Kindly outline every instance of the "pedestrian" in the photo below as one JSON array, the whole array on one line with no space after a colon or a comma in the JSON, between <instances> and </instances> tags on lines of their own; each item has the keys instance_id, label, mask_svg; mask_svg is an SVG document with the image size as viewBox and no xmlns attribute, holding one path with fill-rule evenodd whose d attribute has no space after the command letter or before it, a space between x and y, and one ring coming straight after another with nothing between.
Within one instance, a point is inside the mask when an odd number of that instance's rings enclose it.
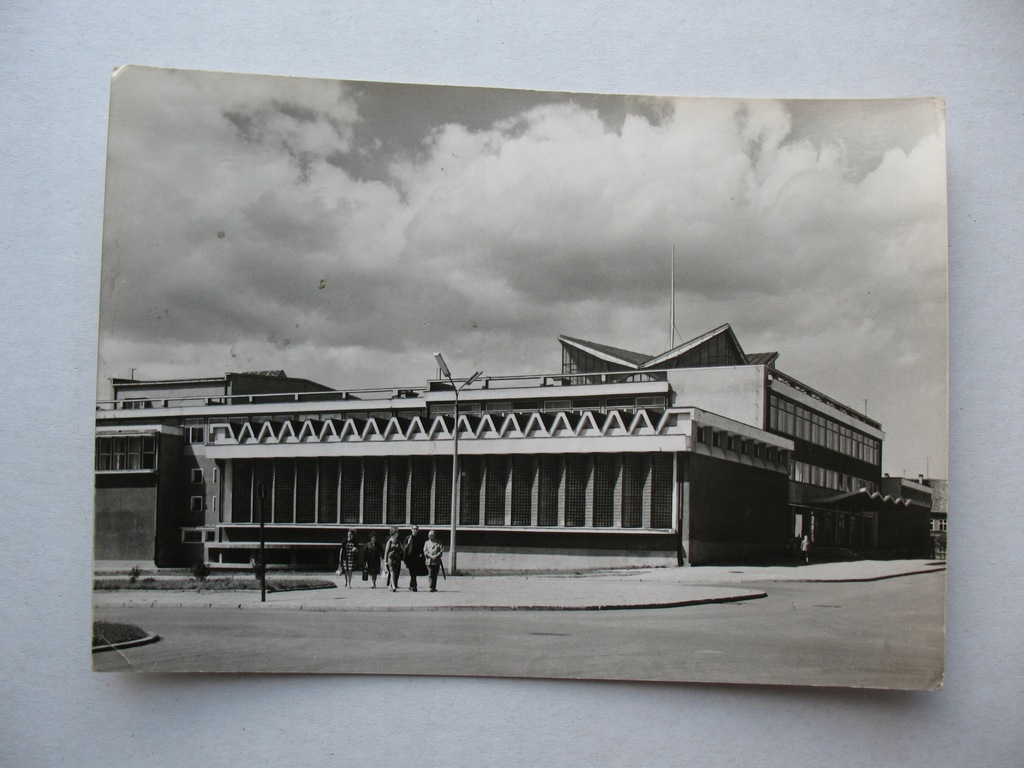
<instances>
[{"instance_id":1,"label":"pedestrian","mask_svg":"<svg viewBox=\"0 0 1024 768\"><path fill-rule=\"evenodd\" d=\"M811 542L808 534L805 534L800 544L800 550L805 561L805 564L809 564L809 559L811 547Z\"/></svg>"},{"instance_id":2,"label":"pedestrian","mask_svg":"<svg viewBox=\"0 0 1024 768\"><path fill-rule=\"evenodd\" d=\"M377 541L376 533L371 533L368 543L364 546L363 555L363 580L372 579L371 588L376 588L376 582L381 570L381 562L383 555L383 549Z\"/></svg>"},{"instance_id":3,"label":"pedestrian","mask_svg":"<svg viewBox=\"0 0 1024 768\"><path fill-rule=\"evenodd\" d=\"M396 527L390 528L390 534L384 548L384 559L388 574L388 579L387 584L392 593L397 591L403 556L402 547L399 537L399 533Z\"/></svg>"},{"instance_id":4,"label":"pedestrian","mask_svg":"<svg viewBox=\"0 0 1024 768\"><path fill-rule=\"evenodd\" d=\"M355 539L355 533L352 529L347 532L347 538L345 542L341 547L339 553L339 571L344 577L345 588L351 588L352 575L356 567L356 563L359 550L359 546Z\"/></svg>"},{"instance_id":5,"label":"pedestrian","mask_svg":"<svg viewBox=\"0 0 1024 768\"><path fill-rule=\"evenodd\" d=\"M424 541L420 535L418 526L412 525L410 534L403 543L403 554L409 573L410 584L409 591L417 592L417 576L424 576L428 573L423 553Z\"/></svg>"},{"instance_id":6,"label":"pedestrian","mask_svg":"<svg viewBox=\"0 0 1024 768\"><path fill-rule=\"evenodd\" d=\"M443 545L437 541L435 532L432 529L428 534L428 539L423 548L423 555L428 570L429 582L429 592L436 592L437 579L438 573L442 565L442 557L444 550Z\"/></svg>"}]
</instances>

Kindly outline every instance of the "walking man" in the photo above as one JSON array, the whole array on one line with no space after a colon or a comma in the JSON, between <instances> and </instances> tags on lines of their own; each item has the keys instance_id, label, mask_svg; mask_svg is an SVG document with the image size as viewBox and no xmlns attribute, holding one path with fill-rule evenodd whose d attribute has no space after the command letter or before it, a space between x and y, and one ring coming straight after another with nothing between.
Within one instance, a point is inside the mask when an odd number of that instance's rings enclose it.
<instances>
[{"instance_id":1,"label":"walking man","mask_svg":"<svg viewBox=\"0 0 1024 768\"><path fill-rule=\"evenodd\" d=\"M418 526L413 525L409 536L405 541L403 547L404 558L409 572L409 591L417 592L417 577L427 575L427 570L423 554L424 541L420 535Z\"/></svg>"},{"instance_id":2,"label":"walking man","mask_svg":"<svg viewBox=\"0 0 1024 768\"><path fill-rule=\"evenodd\" d=\"M442 544L436 540L435 532L432 529L428 534L428 539L423 548L423 555L428 570L429 582L429 592L436 592L437 578L441 565L444 548Z\"/></svg>"}]
</instances>

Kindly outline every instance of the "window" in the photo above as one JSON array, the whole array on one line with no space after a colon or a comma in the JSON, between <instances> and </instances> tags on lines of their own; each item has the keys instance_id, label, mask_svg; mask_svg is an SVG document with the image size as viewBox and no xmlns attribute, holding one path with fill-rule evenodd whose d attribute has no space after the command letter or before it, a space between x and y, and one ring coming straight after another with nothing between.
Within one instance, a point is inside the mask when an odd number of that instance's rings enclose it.
<instances>
[{"instance_id":1,"label":"window","mask_svg":"<svg viewBox=\"0 0 1024 768\"><path fill-rule=\"evenodd\" d=\"M296 487L295 494L296 500L295 523L314 523L316 519L317 462L317 458L308 458L304 457L296 459Z\"/></svg>"},{"instance_id":2,"label":"window","mask_svg":"<svg viewBox=\"0 0 1024 768\"><path fill-rule=\"evenodd\" d=\"M506 458L502 456L487 456L485 460L485 478L484 521L486 525L504 525L505 519L505 504L508 468Z\"/></svg>"},{"instance_id":3,"label":"window","mask_svg":"<svg viewBox=\"0 0 1024 768\"><path fill-rule=\"evenodd\" d=\"M296 460L290 457L273 459L273 506L272 519L274 523L294 523L295 497L295 482Z\"/></svg>"},{"instance_id":4,"label":"window","mask_svg":"<svg viewBox=\"0 0 1024 768\"><path fill-rule=\"evenodd\" d=\"M191 496L190 503L190 511L195 512L202 512L204 508L204 500L203 496Z\"/></svg>"},{"instance_id":5,"label":"window","mask_svg":"<svg viewBox=\"0 0 1024 768\"><path fill-rule=\"evenodd\" d=\"M637 407L642 407L661 408L665 407L665 396L641 396L643 397L638 397L636 401Z\"/></svg>"},{"instance_id":6,"label":"window","mask_svg":"<svg viewBox=\"0 0 1024 768\"><path fill-rule=\"evenodd\" d=\"M486 411L490 413L495 413L508 412L512 410L512 405L510 400L500 401L491 402L486 404Z\"/></svg>"},{"instance_id":7,"label":"window","mask_svg":"<svg viewBox=\"0 0 1024 768\"><path fill-rule=\"evenodd\" d=\"M514 456L512 460L512 487L511 510L511 525L528 526L532 521L532 501L534 481L534 458L529 456Z\"/></svg>"},{"instance_id":8,"label":"window","mask_svg":"<svg viewBox=\"0 0 1024 768\"><path fill-rule=\"evenodd\" d=\"M129 471L152 470L156 469L156 440L154 435L136 435L132 436L105 436L96 438L96 471Z\"/></svg>"},{"instance_id":9,"label":"window","mask_svg":"<svg viewBox=\"0 0 1024 768\"><path fill-rule=\"evenodd\" d=\"M617 456L599 454L594 456L594 465L592 482L593 488L593 526L598 527L605 527L612 526L614 521L615 491L618 484L620 465Z\"/></svg>"},{"instance_id":10,"label":"window","mask_svg":"<svg viewBox=\"0 0 1024 768\"><path fill-rule=\"evenodd\" d=\"M340 509L341 523L360 523L360 517L362 480L362 468L361 459L356 457L342 457L341 462L340 501Z\"/></svg>"},{"instance_id":11,"label":"window","mask_svg":"<svg viewBox=\"0 0 1024 768\"><path fill-rule=\"evenodd\" d=\"M410 523L418 525L429 525L431 521L431 494L433 478L433 463L431 457L411 457L410 519ZM448 480L450 485L450 466Z\"/></svg>"},{"instance_id":12,"label":"window","mask_svg":"<svg viewBox=\"0 0 1024 768\"><path fill-rule=\"evenodd\" d=\"M460 503L459 514L459 524L466 525L478 525L480 520L480 490L482 470L481 456L468 455L470 456L460 456L459 463L460 476L459 499Z\"/></svg>"},{"instance_id":13,"label":"window","mask_svg":"<svg viewBox=\"0 0 1024 768\"><path fill-rule=\"evenodd\" d=\"M638 528L643 526L643 495L646 483L647 468L644 461L644 456L636 454L625 454L622 458L622 528Z\"/></svg>"},{"instance_id":14,"label":"window","mask_svg":"<svg viewBox=\"0 0 1024 768\"><path fill-rule=\"evenodd\" d=\"M253 465L251 460L243 459L233 459L232 464L232 494L231 498L232 506L231 513L233 523L248 523L253 521L252 485L253 481Z\"/></svg>"},{"instance_id":15,"label":"window","mask_svg":"<svg viewBox=\"0 0 1024 768\"><path fill-rule=\"evenodd\" d=\"M319 457L318 462L317 501L317 521L321 523L334 524L338 522L338 494L339 472L339 459L331 457Z\"/></svg>"},{"instance_id":16,"label":"window","mask_svg":"<svg viewBox=\"0 0 1024 768\"><path fill-rule=\"evenodd\" d=\"M384 499L384 484L386 463L385 459L374 457L368 457L364 459L363 506L363 523L380 525L383 521Z\"/></svg>"},{"instance_id":17,"label":"window","mask_svg":"<svg viewBox=\"0 0 1024 768\"><path fill-rule=\"evenodd\" d=\"M517 401L514 406L514 410L518 412L531 412L540 410L541 405L540 401L523 400L525 401Z\"/></svg>"},{"instance_id":18,"label":"window","mask_svg":"<svg viewBox=\"0 0 1024 768\"><path fill-rule=\"evenodd\" d=\"M203 420L190 420L185 423L185 441L189 444L203 444L205 441L205 425Z\"/></svg>"},{"instance_id":19,"label":"window","mask_svg":"<svg viewBox=\"0 0 1024 768\"><path fill-rule=\"evenodd\" d=\"M588 457L581 455L567 455L565 459L565 516L564 525L569 526L584 526L586 522L586 490L588 485L590 470Z\"/></svg>"},{"instance_id":20,"label":"window","mask_svg":"<svg viewBox=\"0 0 1024 768\"><path fill-rule=\"evenodd\" d=\"M652 528L672 528L672 495L673 467L674 457L670 454L658 453L652 455L651 480L651 520L650 524Z\"/></svg>"},{"instance_id":21,"label":"window","mask_svg":"<svg viewBox=\"0 0 1024 768\"><path fill-rule=\"evenodd\" d=\"M434 525L449 525L451 520L453 460L451 456L439 456L434 459L435 463L434 474Z\"/></svg>"},{"instance_id":22,"label":"window","mask_svg":"<svg viewBox=\"0 0 1024 768\"><path fill-rule=\"evenodd\" d=\"M538 526L554 526L558 524L559 493L562 472L561 457L556 455L545 455L538 458Z\"/></svg>"},{"instance_id":23,"label":"window","mask_svg":"<svg viewBox=\"0 0 1024 768\"><path fill-rule=\"evenodd\" d=\"M606 402L608 410L621 409L630 410L634 408L636 404L635 398L626 397L628 398L608 398Z\"/></svg>"},{"instance_id":24,"label":"window","mask_svg":"<svg viewBox=\"0 0 1024 768\"><path fill-rule=\"evenodd\" d=\"M194 484L202 484L204 479L203 474L203 470L200 468L192 468L190 473L191 483Z\"/></svg>"},{"instance_id":25,"label":"window","mask_svg":"<svg viewBox=\"0 0 1024 768\"><path fill-rule=\"evenodd\" d=\"M558 400L549 400L545 401L544 406L546 411L568 411L571 407L571 401L567 399L560 399Z\"/></svg>"},{"instance_id":26,"label":"window","mask_svg":"<svg viewBox=\"0 0 1024 768\"><path fill-rule=\"evenodd\" d=\"M387 462L388 473L387 480L386 520L389 525L400 525L406 523L406 504L409 470L407 457L388 457Z\"/></svg>"},{"instance_id":27,"label":"window","mask_svg":"<svg viewBox=\"0 0 1024 768\"><path fill-rule=\"evenodd\" d=\"M203 531L198 529L183 529L181 533L182 535L181 543L192 544L203 543Z\"/></svg>"}]
</instances>

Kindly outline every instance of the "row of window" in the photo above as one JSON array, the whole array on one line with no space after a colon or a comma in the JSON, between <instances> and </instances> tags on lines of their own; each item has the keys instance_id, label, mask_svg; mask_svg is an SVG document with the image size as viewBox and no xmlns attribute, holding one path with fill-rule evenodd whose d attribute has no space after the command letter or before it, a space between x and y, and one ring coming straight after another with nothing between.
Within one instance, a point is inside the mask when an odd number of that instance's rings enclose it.
<instances>
[{"instance_id":1,"label":"row of window","mask_svg":"<svg viewBox=\"0 0 1024 768\"><path fill-rule=\"evenodd\" d=\"M639 408L664 408L666 404L666 397L661 395L653 396L594 398L581 399L577 398L569 399L502 401L460 403L459 408L460 413L526 413L538 411L547 412L572 411L577 412L589 411L604 412L614 410L632 411ZM454 414L454 403L440 403L431 406L430 415Z\"/></svg>"},{"instance_id":2,"label":"row of window","mask_svg":"<svg viewBox=\"0 0 1024 768\"><path fill-rule=\"evenodd\" d=\"M877 484L854 476L802 462L795 461L790 464L790 479L796 482L813 485L843 492L850 492L865 488L870 492L876 492L878 488Z\"/></svg>"},{"instance_id":3,"label":"row of window","mask_svg":"<svg viewBox=\"0 0 1024 768\"><path fill-rule=\"evenodd\" d=\"M460 525L672 528L672 456L660 453L616 455L468 456L460 457ZM307 524L448 525L451 519L452 457L389 457L242 459L232 460L231 522L258 522L262 513L265 522Z\"/></svg>"},{"instance_id":4,"label":"row of window","mask_svg":"<svg viewBox=\"0 0 1024 768\"><path fill-rule=\"evenodd\" d=\"M700 427L697 432L697 441L711 447L724 449L728 451L766 460L773 463L784 463L788 461L788 451L781 450L773 446L767 446L762 443L708 427Z\"/></svg>"},{"instance_id":5,"label":"row of window","mask_svg":"<svg viewBox=\"0 0 1024 768\"><path fill-rule=\"evenodd\" d=\"M872 464L880 464L881 442L869 437L824 416L773 395L770 400L770 429L807 441Z\"/></svg>"},{"instance_id":6,"label":"row of window","mask_svg":"<svg viewBox=\"0 0 1024 768\"><path fill-rule=\"evenodd\" d=\"M138 436L105 436L96 438L96 471L104 471L154 470L156 466L156 440L154 435L140 435Z\"/></svg>"}]
</instances>

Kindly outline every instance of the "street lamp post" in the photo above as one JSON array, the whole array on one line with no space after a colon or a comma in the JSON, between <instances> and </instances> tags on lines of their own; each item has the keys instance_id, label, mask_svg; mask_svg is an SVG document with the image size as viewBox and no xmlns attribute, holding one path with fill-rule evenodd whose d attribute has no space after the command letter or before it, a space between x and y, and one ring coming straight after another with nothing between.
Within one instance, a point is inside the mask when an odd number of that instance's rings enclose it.
<instances>
[{"instance_id":1,"label":"street lamp post","mask_svg":"<svg viewBox=\"0 0 1024 768\"><path fill-rule=\"evenodd\" d=\"M461 390L471 384L483 373L478 370L458 387L455 383L453 377L440 352L436 352L434 357L442 374L448 379L452 386L454 394L453 447L452 495L450 521L450 555L449 570L452 575L457 575L457 547L456 543L460 496L460 480L458 447L459 427L459 394Z\"/></svg>"}]
</instances>

